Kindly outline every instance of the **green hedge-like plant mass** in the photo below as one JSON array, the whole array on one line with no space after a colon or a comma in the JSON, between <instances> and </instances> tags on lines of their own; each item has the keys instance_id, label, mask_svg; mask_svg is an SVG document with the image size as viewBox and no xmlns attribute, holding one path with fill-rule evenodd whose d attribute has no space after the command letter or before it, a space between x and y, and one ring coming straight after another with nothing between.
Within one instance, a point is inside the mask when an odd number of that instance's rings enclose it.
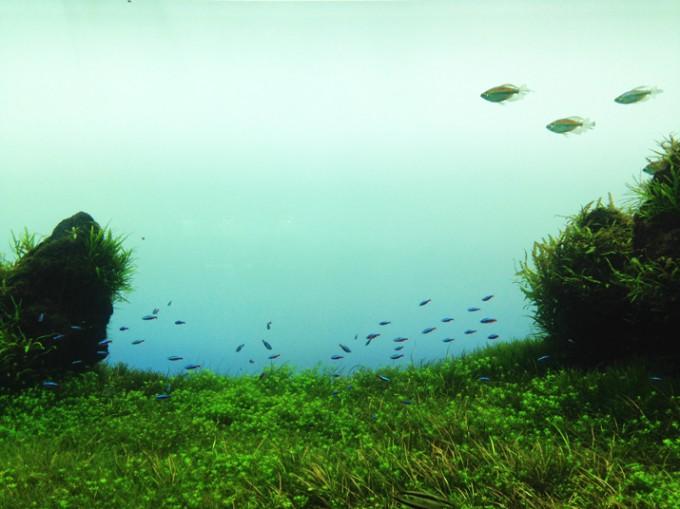
<instances>
[{"instance_id":1,"label":"green hedge-like plant mass","mask_svg":"<svg viewBox=\"0 0 680 509\"><path fill-rule=\"evenodd\" d=\"M616 208L611 198L605 204L601 200L587 205L577 214L568 218L567 226L556 236L549 236L534 244L529 264L528 256L520 264L520 285L527 299L533 303L535 320L549 342L563 352L568 359L582 364L595 364L630 355L647 354L680 358L680 341L674 341L680 322L680 143L672 137L660 143L661 149L645 170L654 176L630 187L637 199L629 208Z\"/></svg>"}]
</instances>

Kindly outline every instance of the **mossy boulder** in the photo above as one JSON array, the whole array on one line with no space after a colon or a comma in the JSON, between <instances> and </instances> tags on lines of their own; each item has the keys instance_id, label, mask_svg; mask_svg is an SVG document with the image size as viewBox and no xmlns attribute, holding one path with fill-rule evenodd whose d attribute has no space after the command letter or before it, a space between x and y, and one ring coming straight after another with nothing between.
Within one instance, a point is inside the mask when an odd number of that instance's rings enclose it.
<instances>
[{"instance_id":1,"label":"mossy boulder","mask_svg":"<svg viewBox=\"0 0 680 509\"><path fill-rule=\"evenodd\" d=\"M613 351L630 350L630 345L624 346L620 341L621 335L625 334L628 326L627 319L634 314L634 310L626 298L628 290L618 279L616 273L625 267L632 253L632 218L618 209L611 202L606 206L599 201L595 204L588 204L576 215L570 218L567 227L556 237L550 236L542 241L535 243L532 254L535 269L530 269L527 264L523 263L524 294L536 304L535 319L552 344L569 356L589 364L595 364L609 357Z\"/></svg>"},{"instance_id":2,"label":"mossy boulder","mask_svg":"<svg viewBox=\"0 0 680 509\"><path fill-rule=\"evenodd\" d=\"M49 237L35 246L31 235L15 241L18 258L12 265L4 264L2 276L3 282L0 294L0 315L2 334L0 338L0 385L19 386L44 377L57 377L66 372L87 369L108 356L108 346L102 342L106 339L108 322L113 311L113 304L129 286L131 271L131 252L122 248L122 239L113 237L110 231L102 228L88 213L80 212L58 223Z\"/></svg>"},{"instance_id":3,"label":"mossy boulder","mask_svg":"<svg viewBox=\"0 0 680 509\"><path fill-rule=\"evenodd\" d=\"M520 264L521 287L526 297L535 305L535 320L550 343L570 360L581 364L592 365L634 355L668 356L680 365L680 342L676 338L680 320L680 144L672 137L661 144L662 150L647 168L653 167L653 178L630 187L640 200L629 209L619 209L612 202L589 204L577 215L570 217L564 231L534 244L532 254L533 268L526 260Z\"/></svg>"}]
</instances>

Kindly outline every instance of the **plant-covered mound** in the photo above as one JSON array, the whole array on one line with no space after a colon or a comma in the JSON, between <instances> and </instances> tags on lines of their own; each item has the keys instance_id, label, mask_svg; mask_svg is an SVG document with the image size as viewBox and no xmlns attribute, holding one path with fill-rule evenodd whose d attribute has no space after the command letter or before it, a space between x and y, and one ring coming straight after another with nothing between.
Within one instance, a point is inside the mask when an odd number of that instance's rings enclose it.
<instances>
[{"instance_id":1,"label":"plant-covered mound","mask_svg":"<svg viewBox=\"0 0 680 509\"><path fill-rule=\"evenodd\" d=\"M569 218L566 227L556 237L550 236L534 244L531 257L533 268L527 260L520 262L520 284L525 295L535 306L535 319L548 341L568 358L579 363L590 365L633 355L668 356L680 360L680 341L674 340L680 327L680 142L671 137L660 144L661 149L644 170L654 176L630 187L637 199L628 209L617 208L611 199L606 205L600 201L586 205L579 213Z\"/></svg>"},{"instance_id":2,"label":"plant-covered mound","mask_svg":"<svg viewBox=\"0 0 680 509\"><path fill-rule=\"evenodd\" d=\"M58 224L50 236L38 244L34 235L27 232L12 239L16 259L11 263L3 261L0 273L0 386L16 388L50 377L58 377L65 372L82 370L97 363L108 355L106 328L113 310L113 303L129 290L132 272L132 252L122 247L122 238L113 236L110 230L100 227L89 214L80 212Z\"/></svg>"}]
</instances>

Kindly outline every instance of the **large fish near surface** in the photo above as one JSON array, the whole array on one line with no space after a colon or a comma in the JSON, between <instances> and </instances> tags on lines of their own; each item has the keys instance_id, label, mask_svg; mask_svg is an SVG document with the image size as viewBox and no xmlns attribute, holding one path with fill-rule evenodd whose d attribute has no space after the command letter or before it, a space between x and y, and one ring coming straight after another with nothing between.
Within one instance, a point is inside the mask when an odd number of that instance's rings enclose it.
<instances>
[{"instance_id":1,"label":"large fish near surface","mask_svg":"<svg viewBox=\"0 0 680 509\"><path fill-rule=\"evenodd\" d=\"M620 95L613 100L620 104L631 104L645 101L656 96L663 91L656 87L639 86Z\"/></svg>"},{"instance_id":2,"label":"large fish near surface","mask_svg":"<svg viewBox=\"0 0 680 509\"><path fill-rule=\"evenodd\" d=\"M552 132L559 134L563 134L572 133L579 134L591 129L595 126L595 122L588 119L577 116L572 116L556 120L547 125L546 128Z\"/></svg>"},{"instance_id":3,"label":"large fish near surface","mask_svg":"<svg viewBox=\"0 0 680 509\"><path fill-rule=\"evenodd\" d=\"M480 96L487 101L497 103L509 102L518 100L524 97L530 90L524 84L519 87L509 84L504 84L493 88L492 88L482 93Z\"/></svg>"}]
</instances>

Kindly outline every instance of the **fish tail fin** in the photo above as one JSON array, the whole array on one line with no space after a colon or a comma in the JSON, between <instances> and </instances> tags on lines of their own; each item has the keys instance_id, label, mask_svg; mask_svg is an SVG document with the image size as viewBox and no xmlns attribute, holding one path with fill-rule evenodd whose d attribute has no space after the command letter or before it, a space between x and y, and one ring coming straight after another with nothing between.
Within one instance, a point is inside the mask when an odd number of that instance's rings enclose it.
<instances>
[{"instance_id":1,"label":"fish tail fin","mask_svg":"<svg viewBox=\"0 0 680 509\"><path fill-rule=\"evenodd\" d=\"M663 90L655 86L651 88L650 91L649 97L653 98L660 93L664 92L663 91Z\"/></svg>"},{"instance_id":2,"label":"fish tail fin","mask_svg":"<svg viewBox=\"0 0 680 509\"><path fill-rule=\"evenodd\" d=\"M594 128L596 124L596 122L591 120L587 118L581 118L580 120L582 125L573 131L574 133L579 134L585 132L590 129Z\"/></svg>"},{"instance_id":3,"label":"fish tail fin","mask_svg":"<svg viewBox=\"0 0 680 509\"><path fill-rule=\"evenodd\" d=\"M532 91L527 88L526 84L522 84L520 87L516 87L517 91L516 93L511 96L505 101L503 102L513 102L521 99L530 91ZM499 104L503 104L502 102Z\"/></svg>"}]
</instances>

